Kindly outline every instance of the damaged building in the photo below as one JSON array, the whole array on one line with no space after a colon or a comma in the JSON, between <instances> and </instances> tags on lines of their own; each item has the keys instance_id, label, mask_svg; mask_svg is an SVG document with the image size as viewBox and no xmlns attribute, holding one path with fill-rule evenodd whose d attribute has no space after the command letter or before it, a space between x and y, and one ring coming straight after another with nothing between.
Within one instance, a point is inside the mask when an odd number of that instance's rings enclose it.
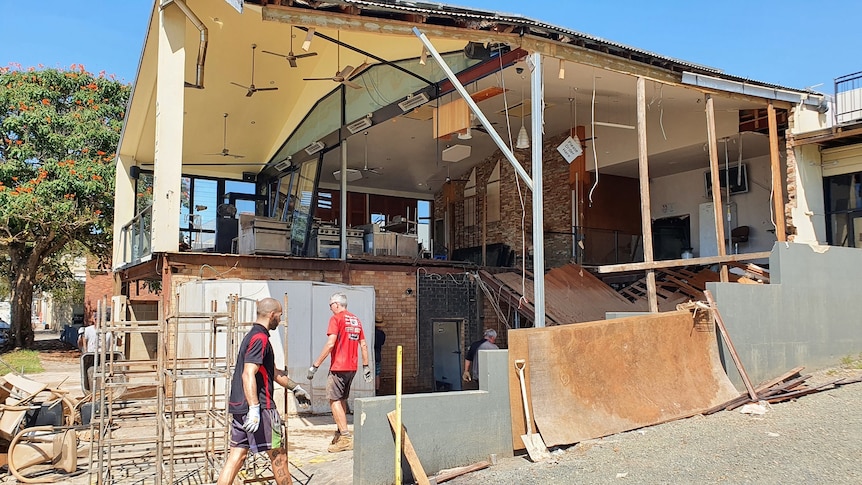
<instances>
[{"instance_id":1,"label":"damaged building","mask_svg":"<svg viewBox=\"0 0 862 485\"><path fill-rule=\"evenodd\" d=\"M860 276L845 269L861 264L862 115L859 77L841 80L839 97L761 82L518 16L422 2L162 0L154 3L117 157L113 268L116 282L109 328L126 333L123 368L128 380L155 383L159 392L122 405L125 413L153 405L171 412L223 410L225 369L233 360L230 335L239 334L257 299L268 295L287 302L285 331L279 337L281 361L293 376L302 375L325 335L326 299L338 288L349 292L357 314L369 325L381 314L386 323L381 395L395 393L396 346L403 347L403 386L406 409L434 413L489 408L496 419L487 448L437 454L424 465L429 472L523 449L524 416L514 359L528 359L533 344L549 355L548 365L575 361L559 342L586 334L608 339L614 334L570 325L625 316L623 327L651 321L710 290L753 382L770 379L793 367L826 365L862 349L859 317L847 302ZM355 483L391 483L391 463L360 448L388 439L389 428L368 429L385 418L390 402L359 385L355 409L373 417L356 432ZM182 435L163 413L155 413L157 435L116 438L125 446L158 443L153 473L167 481L196 466L194 445L167 446ZM490 375L479 392L442 394L462 390L463 352L487 328L496 329L503 352L481 356L502 375ZM691 405L690 413L736 395L740 380L725 345L712 357L728 370L717 392ZM225 452L224 427L208 413L206 439L213 457ZM325 378L309 386L315 411L326 410ZM551 392L527 367L534 406ZM534 409L539 431L558 429L559 418ZM127 458L116 445L99 448L117 463ZM472 418L439 419L441 433ZM555 436L557 445L592 434Z\"/></svg>"}]
</instances>

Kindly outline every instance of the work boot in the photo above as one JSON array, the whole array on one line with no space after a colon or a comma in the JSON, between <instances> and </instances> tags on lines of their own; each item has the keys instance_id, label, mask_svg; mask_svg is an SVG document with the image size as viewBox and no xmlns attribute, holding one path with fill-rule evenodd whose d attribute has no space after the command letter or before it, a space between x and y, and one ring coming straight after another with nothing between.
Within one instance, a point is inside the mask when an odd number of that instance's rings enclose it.
<instances>
[{"instance_id":1,"label":"work boot","mask_svg":"<svg viewBox=\"0 0 862 485\"><path fill-rule=\"evenodd\" d=\"M328 452L334 453L344 451L348 451L353 450L353 435L340 435L336 443L332 444L328 447Z\"/></svg>"}]
</instances>

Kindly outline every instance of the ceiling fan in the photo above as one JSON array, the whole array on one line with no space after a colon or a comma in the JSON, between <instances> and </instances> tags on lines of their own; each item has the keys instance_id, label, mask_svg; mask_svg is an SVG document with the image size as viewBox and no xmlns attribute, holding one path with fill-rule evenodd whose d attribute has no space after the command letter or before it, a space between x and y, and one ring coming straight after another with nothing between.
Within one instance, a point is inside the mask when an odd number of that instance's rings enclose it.
<instances>
[{"instance_id":1,"label":"ceiling fan","mask_svg":"<svg viewBox=\"0 0 862 485\"><path fill-rule=\"evenodd\" d=\"M293 26L291 26L290 43L290 50L288 55L281 54L274 52L263 50L262 52L273 55L285 58L289 63L291 68L296 68L297 66L296 60L317 55L317 52L311 52L295 55L293 49Z\"/></svg>"},{"instance_id":2,"label":"ceiling fan","mask_svg":"<svg viewBox=\"0 0 862 485\"><path fill-rule=\"evenodd\" d=\"M226 141L227 121L228 113L224 113L223 117L224 121L223 136L223 150L219 153L210 153L205 155L220 156L238 158L244 158L244 155L231 154L228 149L226 145Z\"/></svg>"},{"instance_id":3,"label":"ceiling fan","mask_svg":"<svg viewBox=\"0 0 862 485\"><path fill-rule=\"evenodd\" d=\"M359 169L363 172L371 173L376 175L380 175L379 171L385 168L381 166L379 167L374 167L368 168L368 131L365 131L364 134L365 139L364 156L364 165L362 169Z\"/></svg>"},{"instance_id":4,"label":"ceiling fan","mask_svg":"<svg viewBox=\"0 0 862 485\"><path fill-rule=\"evenodd\" d=\"M361 65L355 68L349 65L339 71L332 77L316 78L303 78L304 81L310 81L329 80L356 89L362 89L362 86L350 80L360 73L368 66L368 62L363 62ZM340 44L337 47L337 69L340 65ZM338 43L340 43L340 31Z\"/></svg>"},{"instance_id":5,"label":"ceiling fan","mask_svg":"<svg viewBox=\"0 0 862 485\"><path fill-rule=\"evenodd\" d=\"M452 178L450 174L450 170L447 164L447 173L445 178L432 178L427 181L430 188L431 182L442 182L443 185L449 184L455 182L469 182L470 180L469 175L462 178Z\"/></svg>"},{"instance_id":6,"label":"ceiling fan","mask_svg":"<svg viewBox=\"0 0 862 485\"><path fill-rule=\"evenodd\" d=\"M254 81L254 67L256 44L251 44L252 51L251 74L251 81L249 86L245 86L235 82L231 82L231 84L235 85L247 90L246 97L251 97L255 92L262 91L271 91L278 90L278 87L270 87L260 88L255 86Z\"/></svg>"}]
</instances>

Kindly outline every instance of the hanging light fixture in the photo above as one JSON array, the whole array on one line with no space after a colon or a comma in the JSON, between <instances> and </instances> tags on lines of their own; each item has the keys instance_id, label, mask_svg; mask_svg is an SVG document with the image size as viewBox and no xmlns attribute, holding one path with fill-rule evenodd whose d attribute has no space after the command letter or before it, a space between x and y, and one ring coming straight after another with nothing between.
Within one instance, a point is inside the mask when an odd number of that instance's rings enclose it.
<instances>
[{"instance_id":1,"label":"hanging light fixture","mask_svg":"<svg viewBox=\"0 0 862 485\"><path fill-rule=\"evenodd\" d=\"M312 27L307 30L306 36L301 46L301 49L306 52L308 52L315 34L315 28Z\"/></svg>"},{"instance_id":2,"label":"hanging light fixture","mask_svg":"<svg viewBox=\"0 0 862 485\"><path fill-rule=\"evenodd\" d=\"M524 125L524 120L525 116L524 111L524 92L523 85L524 83L522 75L521 106L521 118L522 124L518 134L515 147L519 149L526 149L530 147L530 142L527 131Z\"/></svg>"}]
</instances>

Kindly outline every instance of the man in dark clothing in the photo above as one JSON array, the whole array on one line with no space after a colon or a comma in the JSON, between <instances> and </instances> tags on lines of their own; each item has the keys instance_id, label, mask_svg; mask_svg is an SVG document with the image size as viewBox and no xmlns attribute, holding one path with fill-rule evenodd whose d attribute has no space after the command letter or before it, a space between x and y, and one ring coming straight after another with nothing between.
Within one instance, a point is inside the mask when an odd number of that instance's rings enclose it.
<instances>
[{"instance_id":1,"label":"man in dark clothing","mask_svg":"<svg viewBox=\"0 0 862 485\"><path fill-rule=\"evenodd\" d=\"M462 378L466 382L478 381L479 374L477 354L479 350L490 350L499 348L495 343L497 335L495 329L486 329L483 335L483 339L473 342L470 347L465 358L464 372Z\"/></svg>"},{"instance_id":2,"label":"man in dark clothing","mask_svg":"<svg viewBox=\"0 0 862 485\"><path fill-rule=\"evenodd\" d=\"M385 344L386 334L383 330L384 324L383 316L377 313L375 320L374 354L375 358L375 394L379 392L380 382L380 378L382 367L382 346Z\"/></svg>"},{"instance_id":3,"label":"man in dark clothing","mask_svg":"<svg viewBox=\"0 0 862 485\"><path fill-rule=\"evenodd\" d=\"M288 468L286 445L282 445L281 419L273 399L274 381L292 391L300 404L310 404L310 398L306 391L289 379L286 372L275 368L274 353L269 340L269 331L278 327L282 313L281 303L272 298L264 298L257 303L257 320L241 342L232 381L228 409L232 417L229 455L218 479L218 485L230 485L237 475L250 449L254 453L266 451L270 458L276 485L288 485L292 483Z\"/></svg>"}]
</instances>

